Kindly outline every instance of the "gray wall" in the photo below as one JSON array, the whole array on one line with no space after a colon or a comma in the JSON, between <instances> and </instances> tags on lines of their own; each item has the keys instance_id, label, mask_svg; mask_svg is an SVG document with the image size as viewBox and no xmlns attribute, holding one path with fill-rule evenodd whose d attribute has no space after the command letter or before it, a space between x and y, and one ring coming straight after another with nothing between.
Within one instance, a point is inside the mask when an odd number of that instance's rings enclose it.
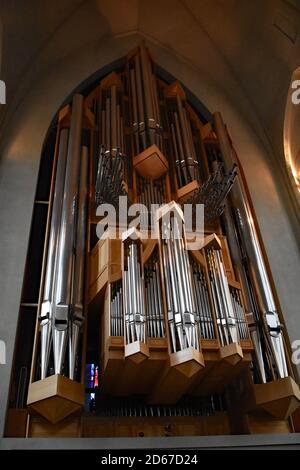
<instances>
[{"instance_id":1,"label":"gray wall","mask_svg":"<svg viewBox=\"0 0 300 470\"><path fill-rule=\"evenodd\" d=\"M105 36L100 39L93 38L85 47L75 41L72 49L71 44L77 32L74 28L68 39L69 50L64 56L52 54L48 64L44 56L42 65L37 61L25 78L2 127L0 155L1 162L0 173L0 338L7 342L7 366L0 366L0 437L3 432L19 304L35 189L42 145L51 119L67 95L82 81L98 69L124 55L141 40L141 34L133 33L113 37ZM152 52L158 64L180 80L212 111L221 111L231 133L246 174L265 245L270 262L291 341L300 337L300 332L300 290L297 286L300 275L299 253L293 227L287 214L290 209L286 204L285 189L279 169L264 140L260 126L256 122L241 89L236 84L235 99L229 99L225 83L230 81L230 74L225 65L220 63L220 74L212 79L207 58L204 70L183 59L180 55L147 37Z\"/></svg>"}]
</instances>

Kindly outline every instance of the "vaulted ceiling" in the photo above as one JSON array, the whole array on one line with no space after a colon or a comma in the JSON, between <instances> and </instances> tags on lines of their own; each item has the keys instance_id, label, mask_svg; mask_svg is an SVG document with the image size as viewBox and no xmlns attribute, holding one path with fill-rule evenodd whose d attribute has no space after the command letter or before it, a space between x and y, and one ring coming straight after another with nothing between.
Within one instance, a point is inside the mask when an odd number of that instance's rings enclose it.
<instances>
[{"instance_id":1,"label":"vaulted ceiling","mask_svg":"<svg viewBox=\"0 0 300 470\"><path fill-rule=\"evenodd\" d=\"M150 41L170 51L199 70L205 79L217 83L229 100L246 115L248 110L249 122L256 120L271 152L283 161L283 131L285 106L292 73L300 63L300 1L296 0L181 0L55 0L48 2L37 0L0 0L0 17L3 25L2 42L2 65L0 69L0 78L5 80L7 87L7 106L0 108L3 123L17 108L19 102L38 79L39 75L55 66L55 62L82 47L87 47L95 41L110 36L120 37L138 32Z\"/></svg>"}]
</instances>

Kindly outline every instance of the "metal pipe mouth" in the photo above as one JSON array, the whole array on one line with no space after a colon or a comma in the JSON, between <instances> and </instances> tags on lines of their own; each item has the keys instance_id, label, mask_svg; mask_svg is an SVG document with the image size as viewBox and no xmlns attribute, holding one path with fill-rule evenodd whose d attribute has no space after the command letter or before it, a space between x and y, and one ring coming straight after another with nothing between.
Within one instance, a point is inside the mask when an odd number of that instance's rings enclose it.
<instances>
[{"instance_id":1,"label":"metal pipe mouth","mask_svg":"<svg viewBox=\"0 0 300 470\"><path fill-rule=\"evenodd\" d=\"M68 327L68 321L66 320L61 320L57 319L54 321L54 325L55 329L56 329L60 331L66 330Z\"/></svg>"}]
</instances>

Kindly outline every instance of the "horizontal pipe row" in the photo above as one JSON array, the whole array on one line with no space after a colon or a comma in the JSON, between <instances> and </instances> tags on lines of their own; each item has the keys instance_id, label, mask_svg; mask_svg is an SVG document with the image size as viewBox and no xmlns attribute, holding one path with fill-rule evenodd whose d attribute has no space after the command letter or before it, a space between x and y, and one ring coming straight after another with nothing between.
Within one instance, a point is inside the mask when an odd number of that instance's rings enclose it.
<instances>
[{"instance_id":1,"label":"horizontal pipe row","mask_svg":"<svg viewBox=\"0 0 300 470\"><path fill-rule=\"evenodd\" d=\"M159 265L157 254L152 255L144 267L144 281L139 277L140 266L137 260L137 246L133 243L126 262L130 270L125 272L125 284L126 292L124 296L126 304L125 310L133 313L124 315L129 341L132 342L138 338L145 341L145 335L140 332L144 327L143 322L143 295L145 295L146 302L145 306L148 337L165 337L164 314ZM216 277L222 273L221 269L211 276L211 286L213 293L213 297L217 303L217 322L223 346L238 339L249 340L249 331L239 289L231 287L229 288L232 311L230 316L226 298L221 300L224 291L220 286L221 282L227 282L225 278L217 282ZM204 269L193 259L191 263L192 275L192 290L195 300L195 328L200 328L200 339L216 339L216 335L213 310L211 304L208 285ZM111 285L110 310L110 336L124 336L123 300L123 295L121 283L117 282ZM175 328L179 330L178 338L180 345L179 334L183 335L184 328L191 328L190 324L181 322L177 319L177 323L169 317L171 337L175 332ZM208 250L209 266L215 270L215 263L220 263L220 259L213 250ZM135 287L129 296L129 288L130 282L135 283ZM173 343L173 348L178 347Z\"/></svg>"},{"instance_id":2,"label":"horizontal pipe row","mask_svg":"<svg viewBox=\"0 0 300 470\"><path fill-rule=\"evenodd\" d=\"M108 417L106 416L115 417L169 417L173 416L178 417L199 417L210 416L220 409L220 404L215 402L215 398L211 396L196 400L188 398L181 403L167 406L153 405L146 404L136 399L133 401L123 399L103 404L100 403L97 412L97 416Z\"/></svg>"}]
</instances>

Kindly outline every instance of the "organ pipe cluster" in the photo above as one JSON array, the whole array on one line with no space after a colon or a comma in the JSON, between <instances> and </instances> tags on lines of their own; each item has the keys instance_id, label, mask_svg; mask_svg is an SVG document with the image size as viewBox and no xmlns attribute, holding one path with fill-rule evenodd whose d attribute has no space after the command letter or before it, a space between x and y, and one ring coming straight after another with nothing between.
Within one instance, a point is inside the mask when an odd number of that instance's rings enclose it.
<instances>
[{"instance_id":1,"label":"organ pipe cluster","mask_svg":"<svg viewBox=\"0 0 300 470\"><path fill-rule=\"evenodd\" d=\"M124 181L124 158L121 152L117 148L113 154L103 146L101 146L98 163L95 187L95 200L97 205L104 203L109 203L117 207L119 196L126 196L127 194L126 187Z\"/></svg>"},{"instance_id":2,"label":"organ pipe cluster","mask_svg":"<svg viewBox=\"0 0 300 470\"><path fill-rule=\"evenodd\" d=\"M61 130L59 141L59 147L50 231L43 298L40 320L41 330L41 378L48 376L50 356L54 364L54 373L61 374L68 367L68 372L64 372L73 380L75 375L77 352L80 330L84 318L83 305L84 277L85 247L87 208L86 200L87 194L88 153L87 147L81 145L82 105L82 96L74 95L70 130L66 129ZM66 349L68 349L68 361L66 357Z\"/></svg>"},{"instance_id":3,"label":"organ pipe cluster","mask_svg":"<svg viewBox=\"0 0 300 470\"><path fill-rule=\"evenodd\" d=\"M177 183L178 187L180 188L195 180L200 181L199 167L192 132L190 118L186 108L186 101L181 98L179 94L166 100L167 104L169 123L172 139L172 144L173 154L175 157L175 164Z\"/></svg>"},{"instance_id":4,"label":"organ pipe cluster","mask_svg":"<svg viewBox=\"0 0 300 470\"><path fill-rule=\"evenodd\" d=\"M210 248L206 250L206 256L209 269L210 281L212 289L212 294L214 306L215 308L220 339L223 346L232 343L237 343L239 340L235 315L234 314L227 278L225 274L224 267L221 257L220 251Z\"/></svg>"},{"instance_id":5,"label":"organ pipe cluster","mask_svg":"<svg viewBox=\"0 0 300 470\"><path fill-rule=\"evenodd\" d=\"M163 275L165 283L168 322L171 340L171 344L173 352L191 347L199 350L199 338L198 325L196 321L196 311L194 294L191 281L191 273L188 256L182 236L181 225L182 221L176 213L167 220L162 219L160 230L161 241L162 243Z\"/></svg>"},{"instance_id":6,"label":"organ pipe cluster","mask_svg":"<svg viewBox=\"0 0 300 470\"><path fill-rule=\"evenodd\" d=\"M95 197L97 206L105 202L117 206L119 196L127 195L127 190L124 182L125 176L125 145L124 118L123 114L124 110L124 95L123 84L117 74L113 73L99 86L99 96L97 101L98 127L98 140L100 147L97 170L96 179Z\"/></svg>"},{"instance_id":7,"label":"organ pipe cluster","mask_svg":"<svg viewBox=\"0 0 300 470\"><path fill-rule=\"evenodd\" d=\"M145 289L146 302L147 322L147 334L149 338L161 338L165 337L165 326L163 302L159 264L159 258L156 251L150 258L144 267Z\"/></svg>"},{"instance_id":8,"label":"organ pipe cluster","mask_svg":"<svg viewBox=\"0 0 300 470\"><path fill-rule=\"evenodd\" d=\"M201 338L206 339L215 339L216 337L214 321L214 315L212 310L209 292L208 284L204 270L195 260L191 260L192 274L192 282L196 303L196 320L199 324Z\"/></svg>"},{"instance_id":9,"label":"organ pipe cluster","mask_svg":"<svg viewBox=\"0 0 300 470\"><path fill-rule=\"evenodd\" d=\"M98 106L99 137L99 141L113 157L114 156L118 150L122 155L125 153L124 136L123 100L123 89L122 84L117 75L113 74L111 82L108 83L104 86L100 87Z\"/></svg>"},{"instance_id":10,"label":"organ pipe cluster","mask_svg":"<svg viewBox=\"0 0 300 470\"><path fill-rule=\"evenodd\" d=\"M123 288L123 297L125 317L125 332L126 344L134 343L135 341L146 342L146 314L145 301L144 282L141 264L139 244L131 240L129 240L124 242L124 265Z\"/></svg>"},{"instance_id":11,"label":"organ pipe cluster","mask_svg":"<svg viewBox=\"0 0 300 470\"><path fill-rule=\"evenodd\" d=\"M238 336L241 340L248 340L249 338L249 331L245 315L245 311L243 305L243 303L241 297L241 293L239 289L232 287L230 287L230 293L231 301L233 308L234 316L237 322Z\"/></svg>"},{"instance_id":12,"label":"organ pipe cluster","mask_svg":"<svg viewBox=\"0 0 300 470\"><path fill-rule=\"evenodd\" d=\"M232 189L230 196L231 207L227 207L224 219L228 236L228 241L238 269L245 294L247 311L253 315L254 319L251 329L251 335L255 349L257 370L262 383L277 378L283 378L288 376L288 369L286 360L282 329L270 283L269 277L250 207L244 181L242 178L238 177ZM221 154L226 169L230 168L237 160L220 114L216 113L214 117L214 126L218 140Z\"/></svg>"},{"instance_id":13,"label":"organ pipe cluster","mask_svg":"<svg viewBox=\"0 0 300 470\"><path fill-rule=\"evenodd\" d=\"M217 165L214 164L215 170L209 177L192 195L186 202L192 204L203 204L205 208L205 218L207 221L216 219L221 216L225 208L225 202L228 195L237 176L237 167L235 163L229 173L224 173L221 163Z\"/></svg>"},{"instance_id":14,"label":"organ pipe cluster","mask_svg":"<svg viewBox=\"0 0 300 470\"><path fill-rule=\"evenodd\" d=\"M132 106L132 129L134 137L134 154L136 155L147 148L150 145L155 144L160 148L162 148L161 124L157 86L157 79L153 71L152 62L143 42L137 49L133 55L129 58L127 66L128 70L129 94Z\"/></svg>"}]
</instances>

